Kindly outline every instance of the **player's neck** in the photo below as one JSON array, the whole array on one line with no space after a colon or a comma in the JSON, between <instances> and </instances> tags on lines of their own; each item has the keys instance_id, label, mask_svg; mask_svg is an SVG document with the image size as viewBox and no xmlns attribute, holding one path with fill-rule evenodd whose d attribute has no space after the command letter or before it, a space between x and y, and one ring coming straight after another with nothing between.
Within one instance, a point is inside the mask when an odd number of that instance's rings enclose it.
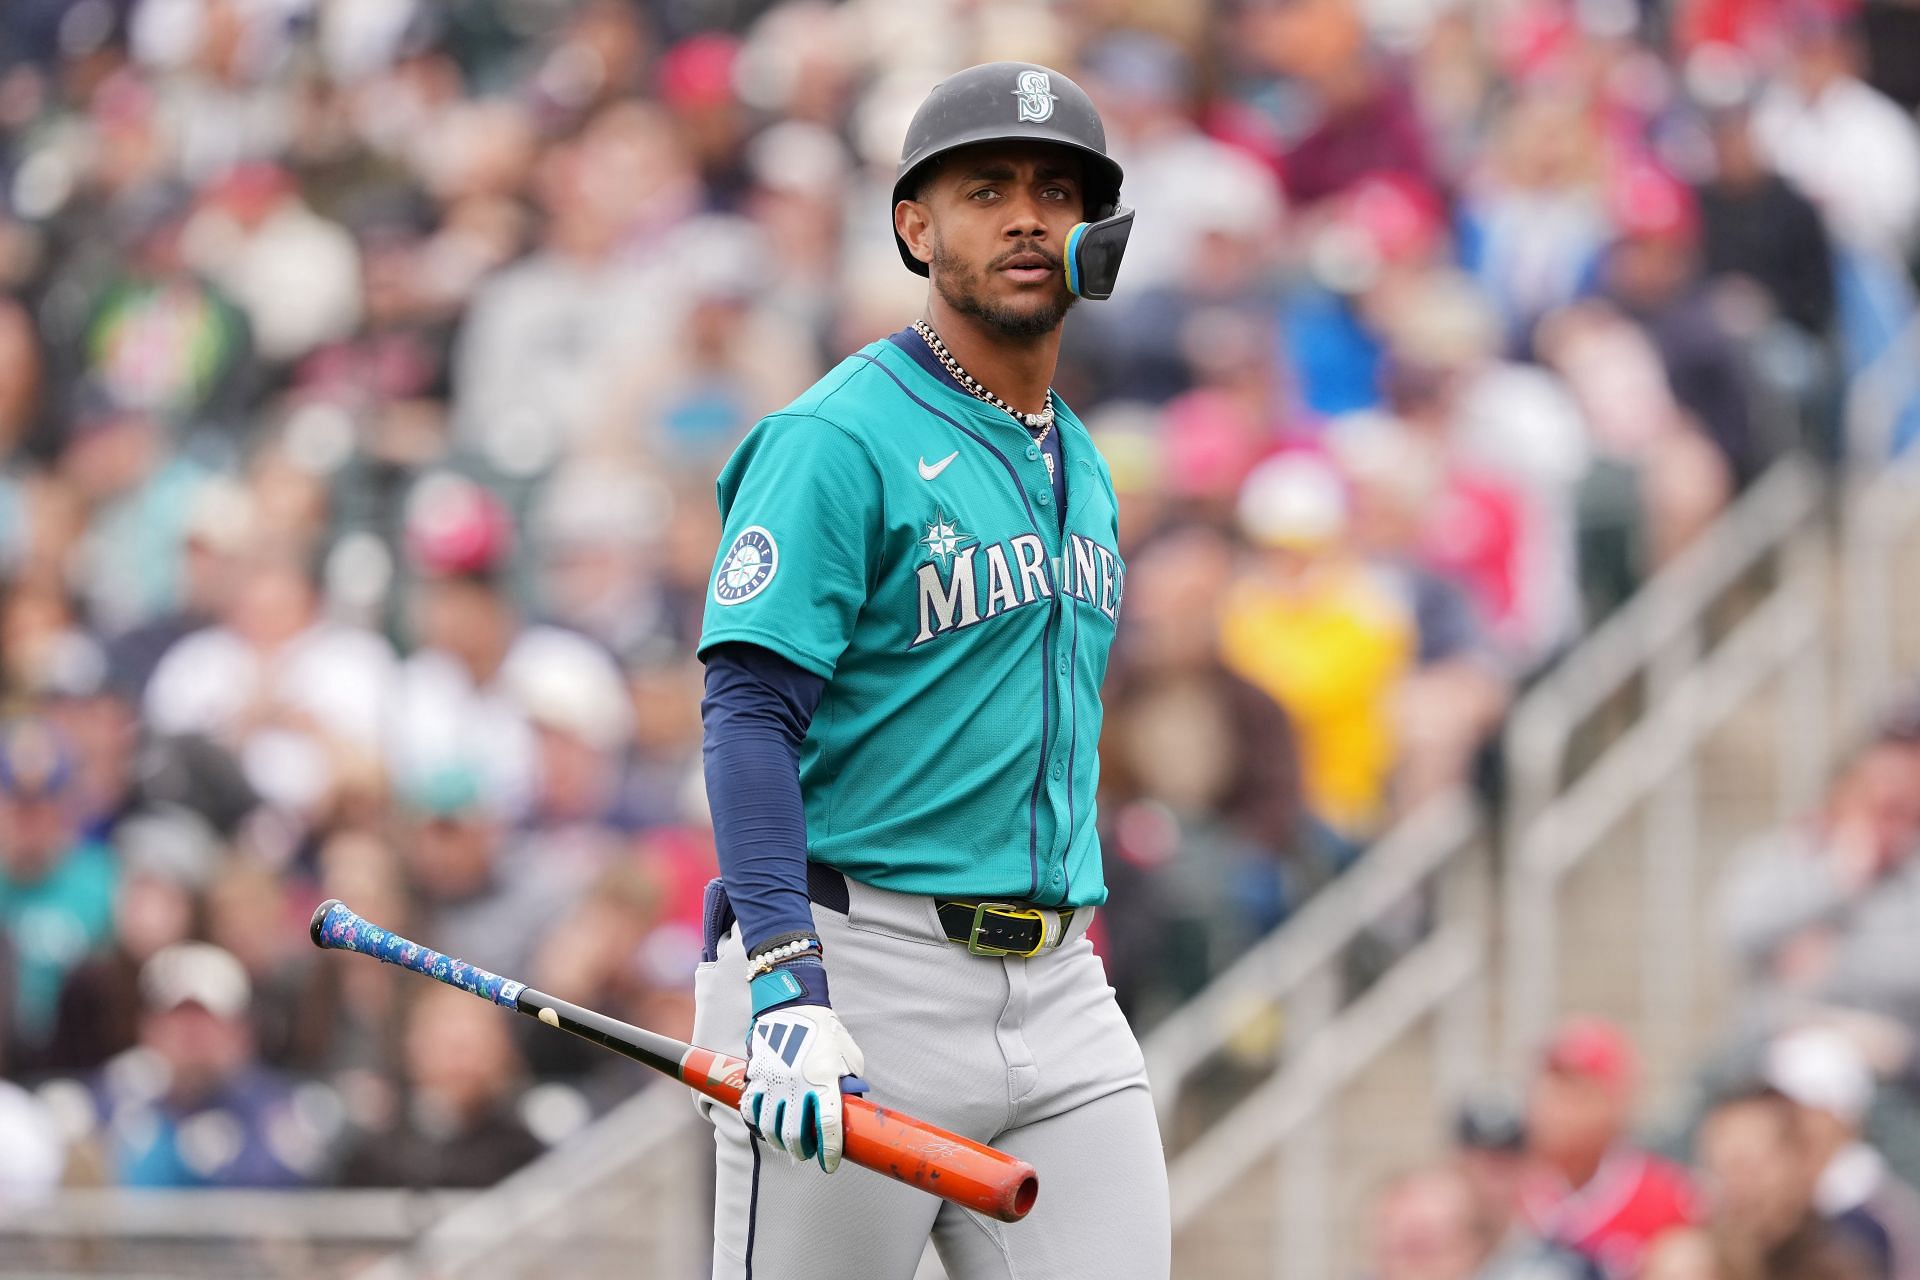
<instances>
[{"instance_id":1,"label":"player's neck","mask_svg":"<svg viewBox=\"0 0 1920 1280\"><path fill-rule=\"evenodd\" d=\"M1008 337L976 319L949 306L936 292L929 302L928 320L955 360L987 388L1024 413L1039 413L1045 408L1056 369L1061 338L1061 327L1033 337Z\"/></svg>"}]
</instances>

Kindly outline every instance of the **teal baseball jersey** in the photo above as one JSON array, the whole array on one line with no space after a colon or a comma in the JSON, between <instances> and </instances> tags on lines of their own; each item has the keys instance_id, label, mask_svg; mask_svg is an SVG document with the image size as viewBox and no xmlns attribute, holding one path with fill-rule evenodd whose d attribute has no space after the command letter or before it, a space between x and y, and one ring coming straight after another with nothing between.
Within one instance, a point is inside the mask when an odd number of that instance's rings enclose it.
<instances>
[{"instance_id":1,"label":"teal baseball jersey","mask_svg":"<svg viewBox=\"0 0 1920 1280\"><path fill-rule=\"evenodd\" d=\"M800 777L811 857L865 883L903 893L1086 906L1106 899L1094 810L1103 682L1124 588L1111 475L1082 424L1055 400L1066 496L1063 520L1040 450L1019 422L968 394L896 341L878 341L849 357L791 405L761 421L734 453L717 482L724 530L705 608L701 650L732 640L762 645L827 681L801 750Z\"/></svg>"}]
</instances>

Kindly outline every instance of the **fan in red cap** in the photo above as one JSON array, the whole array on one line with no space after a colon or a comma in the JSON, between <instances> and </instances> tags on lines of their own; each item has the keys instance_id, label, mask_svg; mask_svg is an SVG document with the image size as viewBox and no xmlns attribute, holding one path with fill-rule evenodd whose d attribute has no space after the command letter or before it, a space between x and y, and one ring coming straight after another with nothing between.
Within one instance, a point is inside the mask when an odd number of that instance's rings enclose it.
<instances>
[{"instance_id":1,"label":"fan in red cap","mask_svg":"<svg viewBox=\"0 0 1920 1280\"><path fill-rule=\"evenodd\" d=\"M1629 1136L1638 1074L1637 1054L1618 1026L1598 1018L1578 1017L1563 1023L1545 1047L1528 1099L1527 1136L1535 1171L1522 1197L1523 1210L1537 1235L1591 1258L1610 1277L1634 1275L1648 1246L1665 1231L1696 1219L1695 1194L1684 1170L1639 1148Z\"/></svg>"},{"instance_id":2,"label":"fan in red cap","mask_svg":"<svg viewBox=\"0 0 1920 1280\"><path fill-rule=\"evenodd\" d=\"M512 524L504 503L488 489L465 477L444 473L425 478L408 499L405 523L405 538L409 558L418 572L431 577L489 577L503 569L512 550Z\"/></svg>"},{"instance_id":3,"label":"fan in red cap","mask_svg":"<svg viewBox=\"0 0 1920 1280\"><path fill-rule=\"evenodd\" d=\"M1623 166L1616 177L1609 195L1610 212L1622 237L1668 239L1691 245L1698 237L1700 218L1696 197L1688 187L1655 165L1639 162Z\"/></svg>"}]
</instances>

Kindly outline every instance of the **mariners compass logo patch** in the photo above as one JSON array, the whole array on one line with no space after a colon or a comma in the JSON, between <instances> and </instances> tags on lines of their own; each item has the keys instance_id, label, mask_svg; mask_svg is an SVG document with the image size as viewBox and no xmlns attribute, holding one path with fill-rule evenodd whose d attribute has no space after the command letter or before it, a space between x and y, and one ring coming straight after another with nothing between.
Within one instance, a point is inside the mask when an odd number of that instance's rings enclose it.
<instances>
[{"instance_id":1,"label":"mariners compass logo patch","mask_svg":"<svg viewBox=\"0 0 1920 1280\"><path fill-rule=\"evenodd\" d=\"M770 533L760 526L749 526L738 535L727 552L716 575L712 593L715 603L724 606L736 605L752 598L768 586L777 570L778 556L777 547Z\"/></svg>"},{"instance_id":2,"label":"mariners compass logo patch","mask_svg":"<svg viewBox=\"0 0 1920 1280\"><path fill-rule=\"evenodd\" d=\"M1049 74L1041 71L1029 70L1019 74L1016 89L1012 92L1018 101L1018 121L1023 122L1043 122L1049 119L1053 113L1056 96L1052 94Z\"/></svg>"},{"instance_id":3,"label":"mariners compass logo patch","mask_svg":"<svg viewBox=\"0 0 1920 1280\"><path fill-rule=\"evenodd\" d=\"M975 537L962 531L956 522L950 519L942 509L937 511L933 520L925 525L926 535L917 541L945 565L961 547L978 541Z\"/></svg>"}]
</instances>

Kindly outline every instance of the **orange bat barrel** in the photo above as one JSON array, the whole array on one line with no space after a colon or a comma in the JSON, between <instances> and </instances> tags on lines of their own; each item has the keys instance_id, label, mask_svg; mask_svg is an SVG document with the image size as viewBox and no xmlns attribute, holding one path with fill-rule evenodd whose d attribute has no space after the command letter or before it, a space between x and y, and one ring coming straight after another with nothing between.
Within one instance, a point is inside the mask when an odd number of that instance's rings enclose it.
<instances>
[{"instance_id":1,"label":"orange bat barrel","mask_svg":"<svg viewBox=\"0 0 1920 1280\"><path fill-rule=\"evenodd\" d=\"M1001 1221L1017 1222L1028 1214L1038 1195L1038 1177L1030 1163L853 1094L844 1096L844 1157L849 1161ZM684 1083L722 1104L737 1109L745 1081L745 1060L690 1046L679 1074Z\"/></svg>"}]
</instances>

